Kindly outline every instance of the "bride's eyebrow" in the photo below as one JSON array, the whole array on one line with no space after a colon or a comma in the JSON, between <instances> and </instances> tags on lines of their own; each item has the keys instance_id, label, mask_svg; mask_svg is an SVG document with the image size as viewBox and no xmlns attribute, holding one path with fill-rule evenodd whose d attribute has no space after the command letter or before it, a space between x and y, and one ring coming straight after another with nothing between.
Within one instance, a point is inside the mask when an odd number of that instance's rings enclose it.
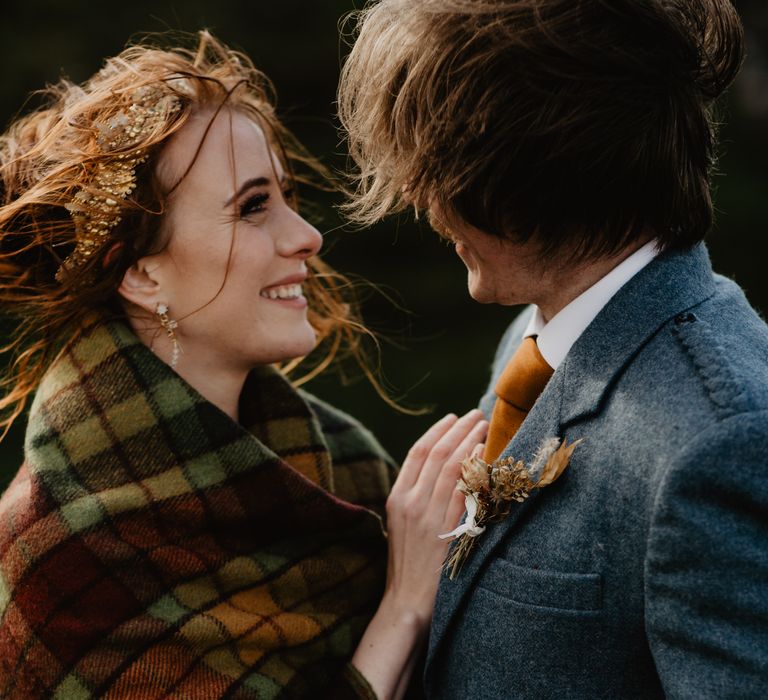
<instances>
[{"instance_id":1,"label":"bride's eyebrow","mask_svg":"<svg viewBox=\"0 0 768 700\"><path fill-rule=\"evenodd\" d=\"M272 181L266 177L257 177L255 178L251 178L245 181L233 195L225 202L224 206L227 207L234 201L241 196L248 190L254 187L260 187L269 185Z\"/></svg>"},{"instance_id":2,"label":"bride's eyebrow","mask_svg":"<svg viewBox=\"0 0 768 700\"><path fill-rule=\"evenodd\" d=\"M270 185L272 181L270 178L262 176L261 177L251 178L245 181L239 188L224 204L225 208L231 205L234 201L245 193L245 192L254 187L261 187ZM287 179L284 174L280 180L280 186L284 188L287 183Z\"/></svg>"}]
</instances>

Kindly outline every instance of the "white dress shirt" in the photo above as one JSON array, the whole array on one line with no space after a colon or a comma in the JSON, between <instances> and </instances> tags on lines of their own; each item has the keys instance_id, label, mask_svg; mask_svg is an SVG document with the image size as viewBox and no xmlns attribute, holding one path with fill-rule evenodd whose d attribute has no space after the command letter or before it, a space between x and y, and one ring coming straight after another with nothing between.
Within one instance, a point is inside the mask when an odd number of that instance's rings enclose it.
<instances>
[{"instance_id":1,"label":"white dress shirt","mask_svg":"<svg viewBox=\"0 0 768 700\"><path fill-rule=\"evenodd\" d=\"M536 307L524 333L524 337L537 336L537 345L543 357L549 365L555 369L560 365L574 343L618 290L658 255L657 242L654 240L647 243L624 260L598 281L558 312L549 322L545 322L540 309Z\"/></svg>"}]
</instances>

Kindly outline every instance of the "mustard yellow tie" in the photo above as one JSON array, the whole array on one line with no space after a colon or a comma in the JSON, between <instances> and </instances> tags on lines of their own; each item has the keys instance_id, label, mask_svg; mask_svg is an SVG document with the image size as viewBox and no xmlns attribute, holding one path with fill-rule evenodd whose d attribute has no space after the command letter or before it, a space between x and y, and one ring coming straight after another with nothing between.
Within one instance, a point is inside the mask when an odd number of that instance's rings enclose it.
<instances>
[{"instance_id":1,"label":"mustard yellow tie","mask_svg":"<svg viewBox=\"0 0 768 700\"><path fill-rule=\"evenodd\" d=\"M533 337L527 337L523 341L503 371L495 387L495 392L498 398L493 409L485 450L484 460L489 463L497 459L515 434L547 383L554 371L543 358Z\"/></svg>"}]
</instances>

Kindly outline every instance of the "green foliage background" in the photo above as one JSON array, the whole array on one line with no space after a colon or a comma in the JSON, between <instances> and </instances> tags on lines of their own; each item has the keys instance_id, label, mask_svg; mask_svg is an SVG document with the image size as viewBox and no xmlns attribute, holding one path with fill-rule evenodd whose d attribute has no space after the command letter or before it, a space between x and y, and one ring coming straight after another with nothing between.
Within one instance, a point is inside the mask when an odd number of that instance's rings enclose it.
<instances>
[{"instance_id":1,"label":"green foliage background","mask_svg":"<svg viewBox=\"0 0 768 700\"><path fill-rule=\"evenodd\" d=\"M340 18L356 8L353 0L217 0L133 0L129 3L94 3L87 0L4 2L0 44L3 71L0 92L0 121L4 127L21 111L30 92L63 75L80 82L98 69L104 57L118 53L128 40L146 32L209 29L227 43L243 50L275 81L282 117L313 152L334 168L344 169L345 155L334 118L334 98L340 65L347 48L339 36ZM384 404L366 382L342 383L334 374L315 381L309 388L366 422L399 460L428 425L445 412L470 410L484 389L496 341L519 309L478 305L468 298L463 264L425 227L405 217L362 232L345 228L332 206L339 202L323 198L319 203L323 215L318 227L326 234L325 258L338 269L369 279L384 291L363 293L366 322L391 340L383 342L381 361L384 375L395 396L411 407L429 408L429 412L415 417L398 413ZM715 185L718 222L708 241L716 269L738 280L757 309L768 311L768 285L765 272L768 177L768 7L763 0L735 1L748 29L749 58L725 108L724 151ZM24 426L18 425L0 447L0 489L20 465Z\"/></svg>"}]
</instances>

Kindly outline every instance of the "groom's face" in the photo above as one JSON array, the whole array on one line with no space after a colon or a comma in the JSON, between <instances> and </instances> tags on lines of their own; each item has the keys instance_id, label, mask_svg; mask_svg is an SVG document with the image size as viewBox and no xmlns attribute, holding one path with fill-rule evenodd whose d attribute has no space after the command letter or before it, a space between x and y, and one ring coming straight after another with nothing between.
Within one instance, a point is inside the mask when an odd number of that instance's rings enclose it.
<instances>
[{"instance_id":1,"label":"groom's face","mask_svg":"<svg viewBox=\"0 0 768 700\"><path fill-rule=\"evenodd\" d=\"M495 303L505 305L536 303L542 289L543 282L541 261L538 246L531 242L519 243L486 233L453 216L444 216L436 206L429 209L429 223L439 235L453 243L457 254L465 264L468 274L468 290L473 299L481 303Z\"/></svg>"}]
</instances>

